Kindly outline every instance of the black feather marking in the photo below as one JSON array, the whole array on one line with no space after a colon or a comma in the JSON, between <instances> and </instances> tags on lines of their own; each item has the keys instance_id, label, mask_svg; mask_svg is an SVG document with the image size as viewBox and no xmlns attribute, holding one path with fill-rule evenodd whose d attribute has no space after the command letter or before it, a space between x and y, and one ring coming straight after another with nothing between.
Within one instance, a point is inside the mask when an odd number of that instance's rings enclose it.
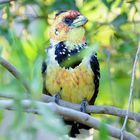
<instances>
[{"instance_id":1,"label":"black feather marking","mask_svg":"<svg viewBox=\"0 0 140 140\"><path fill-rule=\"evenodd\" d=\"M89 103L90 104L94 105L94 103L98 94L99 86L100 73L100 69L98 61L96 54L94 55L92 55L90 61L90 65L92 70L94 74L94 79L95 89L94 94L91 99Z\"/></svg>"},{"instance_id":2,"label":"black feather marking","mask_svg":"<svg viewBox=\"0 0 140 140\"><path fill-rule=\"evenodd\" d=\"M79 129L84 129L89 130L91 127L85 125L80 123L68 120L64 120L64 121L67 125L71 125L72 126L70 131L69 134L70 137L76 137L77 134L81 134L80 133Z\"/></svg>"},{"instance_id":3,"label":"black feather marking","mask_svg":"<svg viewBox=\"0 0 140 140\"><path fill-rule=\"evenodd\" d=\"M70 56L76 55L76 54L83 48L79 46L79 47L69 51L64 43L65 42L61 42L56 45L55 54L56 55L55 60L57 60L57 61L60 65L61 67L61 63L64 61ZM67 68L72 67L70 68L75 68L77 66L81 63L81 59L80 61L77 61L69 66L65 67Z\"/></svg>"},{"instance_id":4,"label":"black feather marking","mask_svg":"<svg viewBox=\"0 0 140 140\"><path fill-rule=\"evenodd\" d=\"M46 72L47 66L46 62L44 61L43 60L42 67L42 74Z\"/></svg>"},{"instance_id":5,"label":"black feather marking","mask_svg":"<svg viewBox=\"0 0 140 140\"><path fill-rule=\"evenodd\" d=\"M70 55L74 55L78 53L78 49L74 48L76 49L71 50ZM80 48L79 49L80 51Z\"/></svg>"},{"instance_id":6,"label":"black feather marking","mask_svg":"<svg viewBox=\"0 0 140 140\"><path fill-rule=\"evenodd\" d=\"M56 47L55 53L56 57L55 58L59 64L64 60L67 58L68 54L68 49L66 48L64 43L62 42L61 42L57 44ZM63 52L65 53L62 53Z\"/></svg>"},{"instance_id":7,"label":"black feather marking","mask_svg":"<svg viewBox=\"0 0 140 140\"><path fill-rule=\"evenodd\" d=\"M80 134L80 132L78 126L77 127L78 124L73 122L71 129L69 133L70 137L76 137L76 134Z\"/></svg>"},{"instance_id":8,"label":"black feather marking","mask_svg":"<svg viewBox=\"0 0 140 140\"><path fill-rule=\"evenodd\" d=\"M63 10L59 11L59 12L55 14L55 18L56 17L65 12L66 12L66 10Z\"/></svg>"},{"instance_id":9,"label":"black feather marking","mask_svg":"<svg viewBox=\"0 0 140 140\"><path fill-rule=\"evenodd\" d=\"M45 80L46 82L46 77L47 65L45 61L43 61L41 71L42 69L41 73L42 72L43 86L43 87L42 91L44 95L45 94L50 95L50 94L46 88L46 84Z\"/></svg>"}]
</instances>

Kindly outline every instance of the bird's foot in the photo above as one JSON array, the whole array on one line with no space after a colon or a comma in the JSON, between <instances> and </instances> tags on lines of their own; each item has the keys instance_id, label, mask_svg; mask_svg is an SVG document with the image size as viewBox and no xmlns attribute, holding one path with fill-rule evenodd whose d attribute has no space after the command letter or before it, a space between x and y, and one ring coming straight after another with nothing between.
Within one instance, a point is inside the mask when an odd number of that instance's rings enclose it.
<instances>
[{"instance_id":1,"label":"bird's foot","mask_svg":"<svg viewBox=\"0 0 140 140\"><path fill-rule=\"evenodd\" d=\"M88 104L87 100L85 98L81 103L80 111L86 113L86 108Z\"/></svg>"},{"instance_id":2,"label":"bird's foot","mask_svg":"<svg viewBox=\"0 0 140 140\"><path fill-rule=\"evenodd\" d=\"M59 104L60 96L60 95L61 94L57 93L53 96L54 98L54 102L57 104Z\"/></svg>"}]
</instances>

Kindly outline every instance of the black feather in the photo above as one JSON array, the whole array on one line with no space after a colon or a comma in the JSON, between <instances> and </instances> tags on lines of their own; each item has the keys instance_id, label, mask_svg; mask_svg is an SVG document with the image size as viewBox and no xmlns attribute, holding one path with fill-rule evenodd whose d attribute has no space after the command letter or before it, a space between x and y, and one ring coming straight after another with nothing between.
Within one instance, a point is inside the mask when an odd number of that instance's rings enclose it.
<instances>
[{"instance_id":1,"label":"black feather","mask_svg":"<svg viewBox=\"0 0 140 140\"><path fill-rule=\"evenodd\" d=\"M69 56L69 55L72 56L77 54L78 53L78 49L76 49L76 48L70 51L67 49L66 45L62 42L61 42L56 45L55 56L56 54L55 60L57 60L57 61L60 65L61 67L62 62L66 60ZM81 63L81 59L79 62L79 60L75 62L68 66L65 67L68 68L70 68L68 67L74 68L80 64ZM79 47L79 52L82 48Z\"/></svg>"},{"instance_id":2,"label":"black feather","mask_svg":"<svg viewBox=\"0 0 140 140\"><path fill-rule=\"evenodd\" d=\"M63 10L59 11L59 12L55 14L55 18L56 17L65 12L66 12L66 10Z\"/></svg>"},{"instance_id":3,"label":"black feather","mask_svg":"<svg viewBox=\"0 0 140 140\"><path fill-rule=\"evenodd\" d=\"M69 132L69 136L72 137L76 137L77 134L81 134L80 133L79 129L84 129L89 130L91 127L85 125L74 121L69 121L71 120L67 121L69 120L64 120L64 121L67 125L71 125L71 128Z\"/></svg>"},{"instance_id":4,"label":"black feather","mask_svg":"<svg viewBox=\"0 0 140 140\"><path fill-rule=\"evenodd\" d=\"M94 74L94 79L95 89L94 94L91 99L89 104L95 105L94 104L94 103L98 94L99 86L100 71L99 63L98 62L97 55L95 54L91 56L90 63L91 68Z\"/></svg>"},{"instance_id":5,"label":"black feather","mask_svg":"<svg viewBox=\"0 0 140 140\"><path fill-rule=\"evenodd\" d=\"M55 58L59 64L68 57L68 49L66 48L64 43L62 42L58 43L56 46L55 53L56 57ZM64 51L65 54L63 54Z\"/></svg>"},{"instance_id":6,"label":"black feather","mask_svg":"<svg viewBox=\"0 0 140 140\"><path fill-rule=\"evenodd\" d=\"M42 73L43 85L43 89L42 90L43 94L45 94L49 95L51 94L47 91L46 86L46 81L45 83L46 79L46 75L47 65L45 61L43 61L41 71L42 69Z\"/></svg>"},{"instance_id":7,"label":"black feather","mask_svg":"<svg viewBox=\"0 0 140 140\"><path fill-rule=\"evenodd\" d=\"M42 68L41 71L42 69L42 74L45 73L46 69L47 69L47 65L45 61L44 60L42 64Z\"/></svg>"}]
</instances>

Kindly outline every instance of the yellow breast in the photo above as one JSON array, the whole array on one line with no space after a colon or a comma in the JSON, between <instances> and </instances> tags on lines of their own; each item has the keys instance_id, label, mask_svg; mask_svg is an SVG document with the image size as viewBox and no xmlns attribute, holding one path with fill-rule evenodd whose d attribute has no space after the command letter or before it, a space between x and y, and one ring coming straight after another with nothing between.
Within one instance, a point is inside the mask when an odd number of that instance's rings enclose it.
<instances>
[{"instance_id":1,"label":"yellow breast","mask_svg":"<svg viewBox=\"0 0 140 140\"><path fill-rule=\"evenodd\" d=\"M94 93L94 87L95 89L94 82L94 75L90 67L85 66L87 65L82 64L77 67L73 69L72 68L68 69L63 68L58 66L54 66L50 64L50 65L47 66L46 83L46 88L51 95L53 95L57 93L59 93L61 97L61 99L75 103L81 103L83 99L86 99L88 102L91 99Z\"/></svg>"}]
</instances>

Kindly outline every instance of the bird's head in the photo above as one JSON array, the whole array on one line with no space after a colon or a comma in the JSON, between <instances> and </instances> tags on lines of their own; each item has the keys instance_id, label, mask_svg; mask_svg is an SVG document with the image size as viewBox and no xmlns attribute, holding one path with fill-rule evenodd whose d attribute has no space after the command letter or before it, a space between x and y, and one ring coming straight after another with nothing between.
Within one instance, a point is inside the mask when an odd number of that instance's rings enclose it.
<instances>
[{"instance_id":1,"label":"bird's head","mask_svg":"<svg viewBox=\"0 0 140 140\"><path fill-rule=\"evenodd\" d=\"M85 30L84 26L87 22L88 21L86 17L82 15L77 11L73 10L70 10L66 11L60 11L60 12L56 14L55 19L51 26L49 34L50 36L51 41L56 42L54 43L65 42L69 44L80 44L85 42ZM73 46L75 45L71 45L69 46ZM72 49L74 48L70 48L68 49Z\"/></svg>"}]
</instances>

